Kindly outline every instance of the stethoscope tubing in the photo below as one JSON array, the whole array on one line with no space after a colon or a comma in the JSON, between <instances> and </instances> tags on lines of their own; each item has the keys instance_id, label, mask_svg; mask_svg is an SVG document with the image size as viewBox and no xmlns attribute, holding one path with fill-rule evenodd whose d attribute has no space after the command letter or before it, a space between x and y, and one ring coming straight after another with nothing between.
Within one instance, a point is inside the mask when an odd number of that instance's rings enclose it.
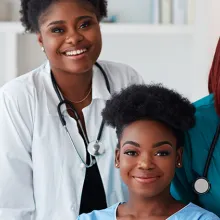
<instances>
[{"instance_id":1,"label":"stethoscope tubing","mask_svg":"<svg viewBox=\"0 0 220 220\"><path fill-rule=\"evenodd\" d=\"M209 151L205 165L203 173L203 175L199 177L195 180L194 185L193 187L195 192L200 195L202 195L208 193L211 188L211 185L207 177L208 176L208 172L210 165L213 154L214 151L217 144L218 138L219 140L220 130L220 125L219 123L217 127L212 141ZM203 186L206 185L208 185L207 186L204 191L201 191L195 188L196 184L197 183L203 181Z\"/></svg>"},{"instance_id":2,"label":"stethoscope tubing","mask_svg":"<svg viewBox=\"0 0 220 220\"><path fill-rule=\"evenodd\" d=\"M214 137L212 141L210 149L208 155L204 170L203 177L207 178L207 176L209 168L213 154L214 151L220 134L220 123L217 127Z\"/></svg>"},{"instance_id":3,"label":"stethoscope tubing","mask_svg":"<svg viewBox=\"0 0 220 220\"><path fill-rule=\"evenodd\" d=\"M87 168L92 167L95 162L95 160L93 160L92 156L89 152L90 162L88 165L85 161L84 161L77 149L74 143L66 124L66 121L63 114L62 115L61 108L63 104L64 106L64 104L69 107L68 110L72 111L72 112L74 115L78 125L81 133L82 133L85 143L86 147L89 145L89 140L86 134L76 110L75 109L74 105L69 101L65 99L63 99L59 90L54 76L51 71L51 77L53 86L56 93L60 102L59 103L57 107L57 111L61 122L71 142L72 146L74 146L75 150L76 150L77 154L84 165ZM101 71L105 79L106 86L109 92L111 92L110 89L110 85L106 74L104 70L101 66L101 65L96 62L95 64ZM102 120L99 131L97 136L96 143L97 143L100 141L102 134L104 126L104 120Z\"/></svg>"}]
</instances>

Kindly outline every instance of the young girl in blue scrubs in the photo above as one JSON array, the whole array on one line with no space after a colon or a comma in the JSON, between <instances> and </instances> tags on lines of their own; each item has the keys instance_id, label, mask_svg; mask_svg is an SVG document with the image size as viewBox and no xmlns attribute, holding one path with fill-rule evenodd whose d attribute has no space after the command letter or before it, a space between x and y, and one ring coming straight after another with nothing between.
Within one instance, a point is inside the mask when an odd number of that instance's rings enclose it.
<instances>
[{"instance_id":1,"label":"young girl in blue scrubs","mask_svg":"<svg viewBox=\"0 0 220 220\"><path fill-rule=\"evenodd\" d=\"M204 208L215 213L220 217L220 141L219 137L217 137L213 153L210 157L210 164L207 170L207 176L206 178L211 186L207 189L204 182L203 184L204 188L198 194L194 188L195 182L198 178L204 177L205 167L213 140L220 121L219 119L220 113L220 41L219 41L210 73L209 78L209 89L210 95L207 96L194 103L196 110L195 116L196 120L195 126L186 133L185 145L184 145L183 168L177 170L171 189L172 195L177 199L187 202L192 201Z\"/></svg>"},{"instance_id":2,"label":"young girl in blue scrubs","mask_svg":"<svg viewBox=\"0 0 220 220\"><path fill-rule=\"evenodd\" d=\"M120 170L121 176L129 191L129 198L128 202L122 201L106 209L99 211L94 211L88 214L83 214L78 217L78 220L99 220L146 219L195 220L219 219L216 215L203 209L192 203L184 204L174 199L170 193L170 185L175 173L175 168L182 168L182 154L184 142L184 132L193 127L195 122L195 108L188 100L174 91L167 89L160 85L134 85L115 95L107 103L103 113L103 117L107 124L115 128L118 139L118 145L115 154L115 167Z\"/></svg>"}]
</instances>

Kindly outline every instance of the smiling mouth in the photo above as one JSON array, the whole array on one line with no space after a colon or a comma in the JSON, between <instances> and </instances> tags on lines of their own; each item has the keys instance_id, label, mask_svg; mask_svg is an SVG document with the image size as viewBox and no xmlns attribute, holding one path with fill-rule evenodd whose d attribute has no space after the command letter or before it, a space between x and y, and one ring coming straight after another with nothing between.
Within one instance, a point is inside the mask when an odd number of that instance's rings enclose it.
<instances>
[{"instance_id":1,"label":"smiling mouth","mask_svg":"<svg viewBox=\"0 0 220 220\"><path fill-rule=\"evenodd\" d=\"M137 177L133 176L134 179L139 183L146 183L146 184L148 183L152 183L156 181L160 178L159 176L151 177Z\"/></svg>"},{"instance_id":2,"label":"smiling mouth","mask_svg":"<svg viewBox=\"0 0 220 220\"><path fill-rule=\"evenodd\" d=\"M87 52L89 50L85 48L86 49L81 49L69 51L67 51L63 53L64 55L69 57L72 56L76 56L81 55Z\"/></svg>"}]
</instances>

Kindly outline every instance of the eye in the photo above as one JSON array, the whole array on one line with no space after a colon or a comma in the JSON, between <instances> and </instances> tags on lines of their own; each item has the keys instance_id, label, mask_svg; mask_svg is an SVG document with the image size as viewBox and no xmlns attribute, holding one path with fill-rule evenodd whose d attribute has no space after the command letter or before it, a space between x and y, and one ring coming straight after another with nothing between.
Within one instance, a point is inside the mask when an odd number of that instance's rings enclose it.
<instances>
[{"instance_id":1,"label":"eye","mask_svg":"<svg viewBox=\"0 0 220 220\"><path fill-rule=\"evenodd\" d=\"M135 151L132 151L130 150L123 153L129 156L137 156L139 154Z\"/></svg>"},{"instance_id":2,"label":"eye","mask_svg":"<svg viewBox=\"0 0 220 220\"><path fill-rule=\"evenodd\" d=\"M159 151L155 153L155 156L169 156L170 154L170 152L168 151Z\"/></svg>"},{"instance_id":3,"label":"eye","mask_svg":"<svg viewBox=\"0 0 220 220\"><path fill-rule=\"evenodd\" d=\"M61 28L60 28L54 27L56 28L52 28L51 31L53 33L63 33L65 31Z\"/></svg>"},{"instance_id":4,"label":"eye","mask_svg":"<svg viewBox=\"0 0 220 220\"><path fill-rule=\"evenodd\" d=\"M90 26L91 22L90 21L86 21L84 22L80 25L79 29L83 29L89 26Z\"/></svg>"}]
</instances>

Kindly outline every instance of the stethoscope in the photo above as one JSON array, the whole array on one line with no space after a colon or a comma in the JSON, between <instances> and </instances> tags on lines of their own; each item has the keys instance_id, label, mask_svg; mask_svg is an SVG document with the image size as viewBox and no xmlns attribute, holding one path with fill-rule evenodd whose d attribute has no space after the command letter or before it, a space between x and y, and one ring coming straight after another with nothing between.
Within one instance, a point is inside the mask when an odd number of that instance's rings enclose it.
<instances>
[{"instance_id":1,"label":"stethoscope","mask_svg":"<svg viewBox=\"0 0 220 220\"><path fill-rule=\"evenodd\" d=\"M67 134L72 145L75 149L80 159L86 168L88 168L94 165L96 160L92 159L92 156L99 156L105 153L105 149L103 145L100 140L103 132L104 124L104 120L102 120L97 137L96 141L90 142L83 127L78 114L74 106L70 101L63 98L62 97L60 91L59 91L57 83L54 76L51 70L51 78L54 89L58 97L60 102L57 107L57 109L59 116L61 122ZM82 157L76 147L71 136L66 124L66 121L63 114L62 115L61 109L63 105L64 105L68 106L68 110L70 110L74 115L80 132L85 142L86 147L88 151L90 159L90 163L88 164L84 161ZM106 74L103 68L96 61L95 65L99 68L103 75L105 80L106 86L110 94L110 85Z\"/></svg>"},{"instance_id":2,"label":"stethoscope","mask_svg":"<svg viewBox=\"0 0 220 220\"><path fill-rule=\"evenodd\" d=\"M200 177L194 182L193 186L194 190L197 194L204 194L208 193L211 187L211 185L208 179L207 178L208 171L213 153L217 143L220 133L220 123L217 127L214 137L212 141L208 155L205 166L203 174L204 175Z\"/></svg>"}]
</instances>

